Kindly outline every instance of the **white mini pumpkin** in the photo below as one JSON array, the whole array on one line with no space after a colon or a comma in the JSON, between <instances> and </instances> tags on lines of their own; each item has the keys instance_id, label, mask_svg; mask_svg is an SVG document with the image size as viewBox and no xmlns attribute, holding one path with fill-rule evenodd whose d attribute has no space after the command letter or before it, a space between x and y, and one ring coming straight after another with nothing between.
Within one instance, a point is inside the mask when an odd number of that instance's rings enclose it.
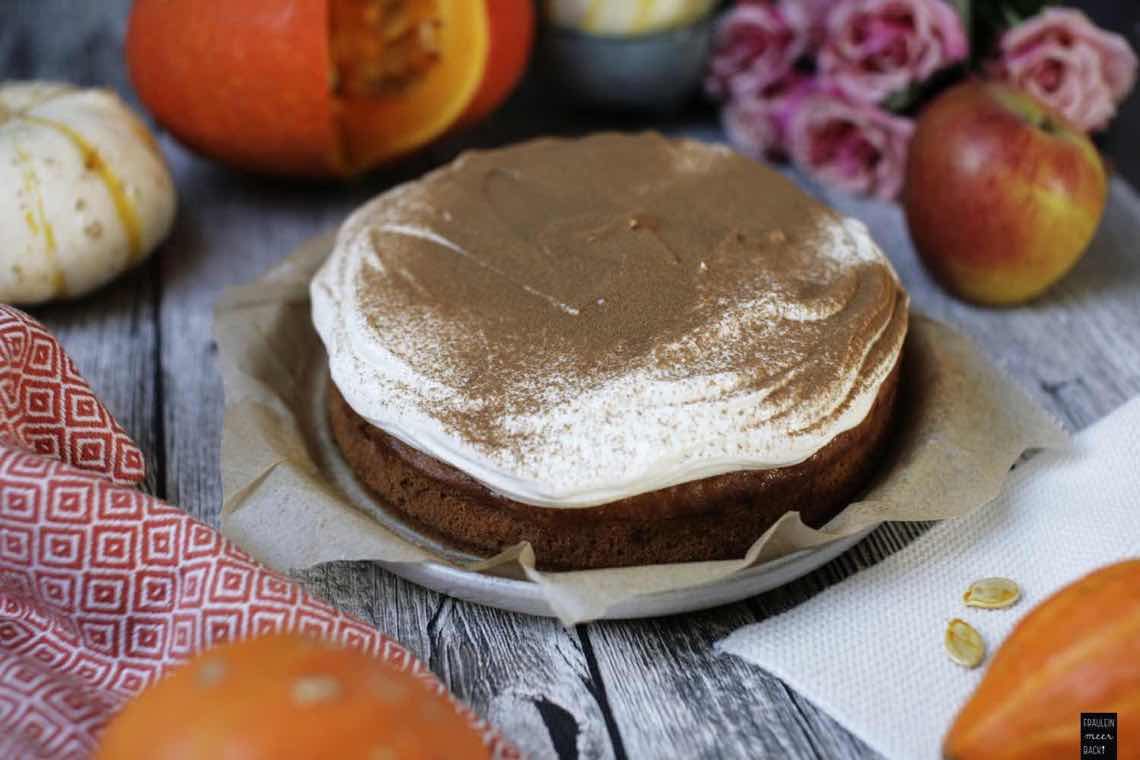
<instances>
[{"instance_id":1,"label":"white mini pumpkin","mask_svg":"<svg viewBox=\"0 0 1140 760\"><path fill-rule=\"evenodd\" d=\"M142 261L169 232L177 203L170 172L150 131L113 92L97 89L80 89L63 84L0 82L0 302L31 304L83 295Z\"/></svg>"}]
</instances>

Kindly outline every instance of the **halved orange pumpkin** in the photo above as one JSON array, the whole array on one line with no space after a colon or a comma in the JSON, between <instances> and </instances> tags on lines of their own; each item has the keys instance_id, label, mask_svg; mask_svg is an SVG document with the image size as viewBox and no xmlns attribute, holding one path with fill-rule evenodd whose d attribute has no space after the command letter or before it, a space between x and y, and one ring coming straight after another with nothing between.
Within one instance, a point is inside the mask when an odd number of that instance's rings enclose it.
<instances>
[{"instance_id":1,"label":"halved orange pumpkin","mask_svg":"<svg viewBox=\"0 0 1140 760\"><path fill-rule=\"evenodd\" d=\"M488 114L506 98L524 71L533 41L534 13L531 0L136 0L128 29L127 54L131 77L142 101L175 136L201 152L240 167L272 173L318 176L354 174L422 147L457 126L467 126Z\"/></svg>"}]
</instances>

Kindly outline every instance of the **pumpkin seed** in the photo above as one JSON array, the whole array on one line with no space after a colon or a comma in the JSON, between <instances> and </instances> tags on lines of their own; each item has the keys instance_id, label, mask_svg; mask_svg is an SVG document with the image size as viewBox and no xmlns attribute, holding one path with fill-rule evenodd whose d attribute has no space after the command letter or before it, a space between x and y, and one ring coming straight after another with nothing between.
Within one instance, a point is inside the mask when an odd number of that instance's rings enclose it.
<instances>
[{"instance_id":1,"label":"pumpkin seed","mask_svg":"<svg viewBox=\"0 0 1140 760\"><path fill-rule=\"evenodd\" d=\"M989 609L1006 608L1016 603L1020 598L1021 593L1018 584L1009 579L997 577L979 579L972 583L963 596L964 603L968 606Z\"/></svg>"},{"instance_id":2,"label":"pumpkin seed","mask_svg":"<svg viewBox=\"0 0 1140 760\"><path fill-rule=\"evenodd\" d=\"M956 618L949 621L944 638L945 647L951 659L956 663L967 668L977 667L985 657L985 644L978 631L961 619Z\"/></svg>"}]
</instances>

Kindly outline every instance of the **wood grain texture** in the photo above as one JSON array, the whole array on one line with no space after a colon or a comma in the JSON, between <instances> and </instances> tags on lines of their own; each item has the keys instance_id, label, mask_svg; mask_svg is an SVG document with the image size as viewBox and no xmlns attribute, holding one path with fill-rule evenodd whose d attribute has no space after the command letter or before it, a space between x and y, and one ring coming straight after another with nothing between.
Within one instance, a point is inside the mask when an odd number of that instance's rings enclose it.
<instances>
[{"instance_id":1,"label":"wood grain texture","mask_svg":"<svg viewBox=\"0 0 1140 760\"><path fill-rule=\"evenodd\" d=\"M648 621L600 623L565 629L555 623L482 608L426 591L367 563L336 563L298 576L313 590L398 638L430 664L458 694L499 725L533 757L680 757L870 758L876 755L815 707L760 670L716 653L712 644L734 628L777 614L905 546L925 525L886 525L844 556L794 583L739 604L703 613ZM148 487L215 525L221 504L218 461L222 400L211 330L213 301L225 286L252 280L303 239L335 224L362 200L449 158L463 146L490 146L545 133L573 134L600 128L657 128L718 140L711 113L699 110L656 122L576 113L535 79L505 109L474 131L397 168L348 185L295 184L240 176L198 159L165 136L161 142L174 170L182 202L174 233L151 262L82 302L48 307L36 312L58 335L102 398L143 448L152 467ZM956 303L936 290L909 247L897 208L824 194L831 203L867 221L900 273L918 308L965 331L1031 395L1074 430L1086 426L1140 390L1140 201L1129 186L1116 182L1108 215L1092 249L1070 277L1038 304L1000 312ZM0 68L6 76L55 78L113 86L133 101L120 56L128 0L9 0L0 7ZM1109 144L1134 151L1117 163L1136 164L1134 140L1116 140Z\"/></svg>"},{"instance_id":2,"label":"wood grain texture","mask_svg":"<svg viewBox=\"0 0 1140 760\"><path fill-rule=\"evenodd\" d=\"M421 657L458 695L501 728L529 757L612 758L614 754L598 689L576 632L562 627L554 621L528 618L459 601L421 588L368 563L334 563L298 575L314 591L399 639Z\"/></svg>"}]
</instances>

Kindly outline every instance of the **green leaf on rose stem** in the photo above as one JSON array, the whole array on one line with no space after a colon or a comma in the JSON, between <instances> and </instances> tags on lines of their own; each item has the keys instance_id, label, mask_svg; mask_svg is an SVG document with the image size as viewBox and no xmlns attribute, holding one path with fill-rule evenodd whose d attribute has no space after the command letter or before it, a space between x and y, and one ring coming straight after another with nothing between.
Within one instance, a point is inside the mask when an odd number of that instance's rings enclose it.
<instances>
[{"instance_id":1,"label":"green leaf on rose stem","mask_svg":"<svg viewBox=\"0 0 1140 760\"><path fill-rule=\"evenodd\" d=\"M998 40L1006 30L1037 14L1047 6L1058 4L1056 0L978 0L972 4L969 30L971 38L971 66L976 69L981 67L992 56Z\"/></svg>"},{"instance_id":2,"label":"green leaf on rose stem","mask_svg":"<svg viewBox=\"0 0 1140 760\"><path fill-rule=\"evenodd\" d=\"M967 72L964 64L959 64L938 71L922 82L913 85L888 97L883 103L883 107L895 113L915 117L921 110L924 105L936 97L944 90L963 79Z\"/></svg>"},{"instance_id":3,"label":"green leaf on rose stem","mask_svg":"<svg viewBox=\"0 0 1140 760\"><path fill-rule=\"evenodd\" d=\"M901 90L895 92L890 95L883 101L882 106L889 111L896 113L904 113L916 102L923 93L924 83L915 82Z\"/></svg>"},{"instance_id":4,"label":"green leaf on rose stem","mask_svg":"<svg viewBox=\"0 0 1140 760\"><path fill-rule=\"evenodd\" d=\"M1016 9L1021 20L1035 15L1043 10L1047 6L1059 4L1059 0L1007 0Z\"/></svg>"}]
</instances>

